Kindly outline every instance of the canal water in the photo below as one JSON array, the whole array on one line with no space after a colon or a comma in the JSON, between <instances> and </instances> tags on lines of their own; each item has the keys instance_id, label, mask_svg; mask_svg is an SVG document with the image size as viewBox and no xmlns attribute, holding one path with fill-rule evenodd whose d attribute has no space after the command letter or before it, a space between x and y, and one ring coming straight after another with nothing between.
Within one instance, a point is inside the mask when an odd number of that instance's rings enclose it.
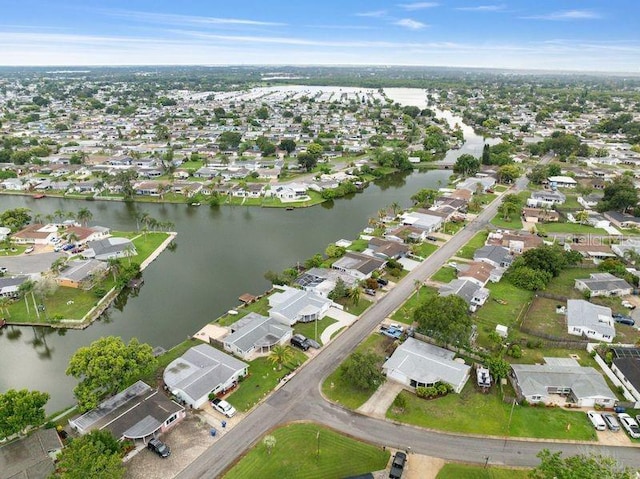
<instances>
[{"instance_id":1,"label":"canal water","mask_svg":"<svg viewBox=\"0 0 640 479\"><path fill-rule=\"evenodd\" d=\"M267 270L279 271L324 250L327 245L342 238L353 240L366 225L368 218L376 215L378 210L395 202L406 208L410 205L410 196L421 188L435 188L447 182L449 171L433 170L391 176L369 186L365 191L347 199L339 199L330 204L294 210L242 207L189 207L183 204L126 204L121 202L85 201L48 198L37 200L23 196L0 196L0 208L29 207L34 213L49 214L56 210L75 211L87 206L93 213L92 224L104 225L119 230L136 230L136 212L146 212L160 221L172 221L178 234L175 251L166 250L144 272L145 283L137 295L111 307L105 317L82 331L62 331L45 328L5 328L0 337L0 392L12 388L30 388L49 392L51 396L47 409L51 412L73 404L72 390L76 382L64 374L70 356L79 348L102 336L117 335L126 341L134 337L153 346L169 348L195 333L204 325L238 304L237 297L246 292L255 294L264 292L270 286L263 276Z\"/></svg>"}]
</instances>

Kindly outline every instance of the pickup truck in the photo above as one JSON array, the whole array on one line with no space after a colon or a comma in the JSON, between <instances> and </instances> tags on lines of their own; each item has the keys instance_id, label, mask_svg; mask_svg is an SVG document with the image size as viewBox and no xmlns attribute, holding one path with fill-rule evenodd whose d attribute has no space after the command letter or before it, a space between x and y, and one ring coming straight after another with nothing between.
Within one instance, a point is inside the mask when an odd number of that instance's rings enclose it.
<instances>
[{"instance_id":1,"label":"pickup truck","mask_svg":"<svg viewBox=\"0 0 640 479\"><path fill-rule=\"evenodd\" d=\"M394 325L388 326L388 327L383 325L382 327L381 325L380 333L384 335L395 339L399 339L402 335L403 334L403 330L402 326Z\"/></svg>"},{"instance_id":2,"label":"pickup truck","mask_svg":"<svg viewBox=\"0 0 640 479\"><path fill-rule=\"evenodd\" d=\"M390 471L389 478L392 479L399 479L401 478L406 461L407 457L405 453L401 452L396 452L393 459Z\"/></svg>"}]
</instances>

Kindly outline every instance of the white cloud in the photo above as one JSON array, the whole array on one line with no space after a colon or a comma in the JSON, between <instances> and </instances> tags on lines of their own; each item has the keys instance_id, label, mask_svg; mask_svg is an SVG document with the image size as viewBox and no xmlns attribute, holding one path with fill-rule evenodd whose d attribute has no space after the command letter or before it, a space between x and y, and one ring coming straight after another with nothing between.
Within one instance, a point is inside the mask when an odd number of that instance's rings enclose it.
<instances>
[{"instance_id":1,"label":"white cloud","mask_svg":"<svg viewBox=\"0 0 640 479\"><path fill-rule=\"evenodd\" d=\"M506 6L505 4L495 4L493 5L484 5L469 7L457 7L456 10L465 11L489 12L505 10Z\"/></svg>"},{"instance_id":2,"label":"white cloud","mask_svg":"<svg viewBox=\"0 0 640 479\"><path fill-rule=\"evenodd\" d=\"M413 2L415 3L402 4L398 4L399 7L409 11L412 11L424 9L431 8L439 6L439 3L435 2Z\"/></svg>"},{"instance_id":3,"label":"white cloud","mask_svg":"<svg viewBox=\"0 0 640 479\"><path fill-rule=\"evenodd\" d=\"M361 17L373 17L378 18L383 17L387 14L387 10L375 10L377 11L372 11L356 13L355 15Z\"/></svg>"},{"instance_id":4,"label":"white cloud","mask_svg":"<svg viewBox=\"0 0 640 479\"><path fill-rule=\"evenodd\" d=\"M124 10L99 10L103 13L112 16L134 20L153 23L177 25L196 25L200 26L207 25L230 25L253 26L282 26L286 25L285 23L271 22L256 20L232 18L224 18L173 14L169 14Z\"/></svg>"},{"instance_id":5,"label":"white cloud","mask_svg":"<svg viewBox=\"0 0 640 479\"><path fill-rule=\"evenodd\" d=\"M541 15L536 15L521 17L519 18L528 19L546 20L557 21L582 20L596 19L601 18L601 15L596 12L589 10L564 10Z\"/></svg>"},{"instance_id":6,"label":"white cloud","mask_svg":"<svg viewBox=\"0 0 640 479\"><path fill-rule=\"evenodd\" d=\"M395 24L395 25L407 28L413 30L419 30L427 27L428 25L424 23L412 19L406 18L405 19L401 19L393 23Z\"/></svg>"}]
</instances>

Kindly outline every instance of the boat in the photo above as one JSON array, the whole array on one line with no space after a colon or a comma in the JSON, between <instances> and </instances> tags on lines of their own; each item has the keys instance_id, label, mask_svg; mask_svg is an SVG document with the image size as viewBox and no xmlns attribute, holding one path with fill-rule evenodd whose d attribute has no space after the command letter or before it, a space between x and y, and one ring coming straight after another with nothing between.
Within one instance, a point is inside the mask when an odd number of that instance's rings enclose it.
<instances>
[{"instance_id":1,"label":"boat","mask_svg":"<svg viewBox=\"0 0 640 479\"><path fill-rule=\"evenodd\" d=\"M484 388L489 388L491 385L491 378L489 369L478 365L476 372L477 376L477 383L479 387Z\"/></svg>"},{"instance_id":2,"label":"boat","mask_svg":"<svg viewBox=\"0 0 640 479\"><path fill-rule=\"evenodd\" d=\"M40 199L45 198L46 195L44 194L35 194L31 197L33 197L33 199Z\"/></svg>"},{"instance_id":3,"label":"boat","mask_svg":"<svg viewBox=\"0 0 640 479\"><path fill-rule=\"evenodd\" d=\"M294 207L290 206L288 206L287 208L286 206L286 211L290 211L294 210Z\"/></svg>"},{"instance_id":4,"label":"boat","mask_svg":"<svg viewBox=\"0 0 640 479\"><path fill-rule=\"evenodd\" d=\"M201 203L199 202L193 202L195 203L190 203L190 206L201 206Z\"/></svg>"}]
</instances>

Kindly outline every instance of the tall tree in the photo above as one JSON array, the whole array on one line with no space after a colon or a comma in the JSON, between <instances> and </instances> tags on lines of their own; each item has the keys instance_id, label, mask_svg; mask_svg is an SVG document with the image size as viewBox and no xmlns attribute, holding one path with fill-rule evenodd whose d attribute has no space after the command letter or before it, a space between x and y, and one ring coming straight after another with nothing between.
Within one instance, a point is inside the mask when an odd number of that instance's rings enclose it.
<instances>
[{"instance_id":1,"label":"tall tree","mask_svg":"<svg viewBox=\"0 0 640 479\"><path fill-rule=\"evenodd\" d=\"M277 365L278 370L281 370L283 365L288 362L293 358L294 354L293 350L289 346L277 345L271 349L271 353L268 357L269 361L276 365Z\"/></svg>"},{"instance_id":2,"label":"tall tree","mask_svg":"<svg viewBox=\"0 0 640 479\"><path fill-rule=\"evenodd\" d=\"M57 469L52 478L57 479L120 479L124 477L125 471L122 461L122 454L120 444L106 431L93 431L88 434L71 440L58 459Z\"/></svg>"},{"instance_id":3,"label":"tall tree","mask_svg":"<svg viewBox=\"0 0 640 479\"><path fill-rule=\"evenodd\" d=\"M432 298L418 306L414 312L414 319L418 324L418 330L444 344L467 344L471 330L472 323L470 315L468 313L468 306L464 299L454 295L444 297L440 296Z\"/></svg>"},{"instance_id":4,"label":"tall tree","mask_svg":"<svg viewBox=\"0 0 640 479\"><path fill-rule=\"evenodd\" d=\"M340 367L342 375L349 383L353 384L356 388L364 390L375 390L379 385L383 383L385 379L380 368L382 360L375 353L369 352L363 353L354 351Z\"/></svg>"},{"instance_id":5,"label":"tall tree","mask_svg":"<svg viewBox=\"0 0 640 479\"><path fill-rule=\"evenodd\" d=\"M126 345L121 338L113 336L99 338L89 346L78 349L71 358L67 369L66 374L80 380L74 391L78 402L79 409L84 412L96 407L103 395L114 394L128 385L138 377L154 370L157 363L151 347L147 344L141 344L135 337Z\"/></svg>"},{"instance_id":6,"label":"tall tree","mask_svg":"<svg viewBox=\"0 0 640 479\"><path fill-rule=\"evenodd\" d=\"M480 161L476 158L469 154L462 154L456 161L453 168L455 173L461 174L463 176L472 176L476 174L479 170L480 166Z\"/></svg>"},{"instance_id":7,"label":"tall tree","mask_svg":"<svg viewBox=\"0 0 640 479\"><path fill-rule=\"evenodd\" d=\"M548 449L544 449L536 456L541 459L541 464L534 469L529 476L533 479L580 479L585 478L628 479L632 479L637 477L635 472L630 469L619 464L614 457L592 453L586 454L580 454L562 459L562 452L551 453Z\"/></svg>"},{"instance_id":8,"label":"tall tree","mask_svg":"<svg viewBox=\"0 0 640 479\"><path fill-rule=\"evenodd\" d=\"M36 391L10 389L0 396L0 438L4 438L19 433L24 433L29 426L37 426L43 423L45 419L45 412L44 408L50 397L48 393Z\"/></svg>"},{"instance_id":9,"label":"tall tree","mask_svg":"<svg viewBox=\"0 0 640 479\"><path fill-rule=\"evenodd\" d=\"M93 214L92 213L88 208L84 207L78 211L76 215L76 219L81 223L83 227L86 227L89 221L93 218Z\"/></svg>"}]
</instances>

